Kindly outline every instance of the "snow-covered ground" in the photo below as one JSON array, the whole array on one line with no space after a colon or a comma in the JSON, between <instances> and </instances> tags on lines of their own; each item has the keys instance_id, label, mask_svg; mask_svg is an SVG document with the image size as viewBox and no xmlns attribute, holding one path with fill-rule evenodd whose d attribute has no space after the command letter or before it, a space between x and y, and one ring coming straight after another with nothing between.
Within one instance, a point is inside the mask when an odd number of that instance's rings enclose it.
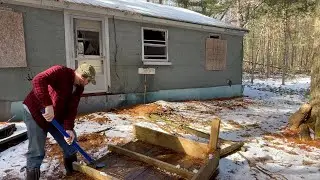
<instances>
[{"instance_id":1,"label":"snow-covered ground","mask_svg":"<svg viewBox=\"0 0 320 180\"><path fill-rule=\"evenodd\" d=\"M132 125L136 123L154 129L171 133L177 133L180 135L198 141L205 142L208 140L189 134L182 134L169 125L169 120L175 123L183 123L203 131L209 132L211 120L216 117L221 118L220 138L236 141L244 141L246 151L240 151L220 160L218 179L224 180L235 179L244 179L248 180L261 179L319 179L320 173L320 147L316 147L305 144L296 144L287 140L281 136L281 132L287 124L288 117L298 109L302 103L306 102L310 84L310 77L306 76L300 76L289 80L285 86L281 85L281 79L259 79L254 81L254 84L249 83L249 79L244 79L243 83L244 87L244 97L226 100L218 100L175 102L158 101L144 106L147 109L155 105L161 107L162 114L154 116L151 121L149 116L144 116L143 112L138 114L130 113L130 109L128 111L108 112L99 112L77 118L75 129L79 136L100 131L109 128L100 134L105 138L106 144L115 144L129 141L133 138L132 133L133 132ZM0 153L0 179L23 179L25 172L21 169L25 164L25 159L24 155L27 150L28 140L23 142ZM43 179L54 177L56 173L64 170L58 158L46 157L41 168L44 173L41 175ZM98 158L107 153L107 145L102 144L99 148L87 148L94 158ZM54 145L54 141L50 138L49 144ZM166 121L160 118L166 116ZM48 146L48 151L50 151L51 146Z\"/></svg>"}]
</instances>

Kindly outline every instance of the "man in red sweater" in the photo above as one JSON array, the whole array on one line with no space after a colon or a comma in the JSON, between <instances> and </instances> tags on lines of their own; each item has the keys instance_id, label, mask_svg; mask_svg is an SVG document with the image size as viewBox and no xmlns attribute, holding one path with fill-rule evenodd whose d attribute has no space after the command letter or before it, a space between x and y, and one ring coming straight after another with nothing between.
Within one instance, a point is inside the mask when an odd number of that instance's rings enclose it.
<instances>
[{"instance_id":1,"label":"man in red sweater","mask_svg":"<svg viewBox=\"0 0 320 180\"><path fill-rule=\"evenodd\" d=\"M54 66L38 74L33 78L32 83L33 87L30 93L28 94L23 103L24 109L24 121L27 127L27 131L29 142L28 151L26 155L27 159L27 180L38 180L40 176L40 167L45 155L45 143L48 131L52 135L62 149L64 154L64 163L66 170L68 176L73 172L72 163L77 160L76 149L69 145L77 138L74 131L74 122L77 112L78 105L85 86L89 83L95 84L95 69L90 65L85 63L81 65L75 70L59 65ZM53 119L54 117L64 128L71 138L66 138L50 123ZM40 112L44 110L43 114Z\"/></svg>"}]
</instances>

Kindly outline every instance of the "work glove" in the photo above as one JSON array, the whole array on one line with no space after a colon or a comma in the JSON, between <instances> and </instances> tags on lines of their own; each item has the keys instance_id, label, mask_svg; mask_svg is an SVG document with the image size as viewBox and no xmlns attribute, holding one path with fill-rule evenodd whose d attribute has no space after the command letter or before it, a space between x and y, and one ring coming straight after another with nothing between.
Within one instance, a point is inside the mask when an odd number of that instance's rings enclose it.
<instances>
[{"instance_id":1,"label":"work glove","mask_svg":"<svg viewBox=\"0 0 320 180\"><path fill-rule=\"evenodd\" d=\"M46 113L42 114L45 119L49 122L51 122L53 120L54 116L54 110L52 105L48 106L45 107L45 112Z\"/></svg>"},{"instance_id":2,"label":"work glove","mask_svg":"<svg viewBox=\"0 0 320 180\"><path fill-rule=\"evenodd\" d=\"M66 142L70 145L71 145L75 138L75 134L74 134L73 130L66 130L66 132L70 137L69 138L65 137L64 138Z\"/></svg>"}]
</instances>

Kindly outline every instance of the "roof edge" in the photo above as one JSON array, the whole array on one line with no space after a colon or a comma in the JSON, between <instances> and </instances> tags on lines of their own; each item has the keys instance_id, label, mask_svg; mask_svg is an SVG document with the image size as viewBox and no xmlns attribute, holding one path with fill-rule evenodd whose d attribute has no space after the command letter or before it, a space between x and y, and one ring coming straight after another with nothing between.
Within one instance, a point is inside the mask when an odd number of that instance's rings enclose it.
<instances>
[{"instance_id":1,"label":"roof edge","mask_svg":"<svg viewBox=\"0 0 320 180\"><path fill-rule=\"evenodd\" d=\"M61 2L54 0L0 0L0 2L8 4L22 5L41 8L48 9L70 10L73 11L80 11L108 16L113 16L117 19L127 20L163 25L178 27L182 27L184 28L196 30L207 31L211 32L211 31L234 35L243 36L250 31L242 28L236 28L222 27L210 25L193 23L192 22L180 21L173 19L160 17L150 16L142 14L129 11L123 11L109 8L84 4L68 2L63 1Z\"/></svg>"}]
</instances>

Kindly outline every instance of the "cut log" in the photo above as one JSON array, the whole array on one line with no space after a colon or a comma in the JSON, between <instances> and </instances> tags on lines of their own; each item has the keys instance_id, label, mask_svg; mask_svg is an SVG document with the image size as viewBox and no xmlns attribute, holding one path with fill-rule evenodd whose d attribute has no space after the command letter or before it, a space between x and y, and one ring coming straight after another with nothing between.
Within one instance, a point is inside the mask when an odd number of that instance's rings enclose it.
<instances>
[{"instance_id":1,"label":"cut log","mask_svg":"<svg viewBox=\"0 0 320 180\"><path fill-rule=\"evenodd\" d=\"M237 142L233 143L229 146L225 148L221 149L220 154L221 158L225 157L231 154L236 153L234 152L238 150L245 144L242 142Z\"/></svg>"},{"instance_id":2,"label":"cut log","mask_svg":"<svg viewBox=\"0 0 320 180\"><path fill-rule=\"evenodd\" d=\"M290 130L297 131L299 127L307 118L310 114L312 108L310 104L303 104L298 111L297 111L289 117L289 128Z\"/></svg>"}]
</instances>

